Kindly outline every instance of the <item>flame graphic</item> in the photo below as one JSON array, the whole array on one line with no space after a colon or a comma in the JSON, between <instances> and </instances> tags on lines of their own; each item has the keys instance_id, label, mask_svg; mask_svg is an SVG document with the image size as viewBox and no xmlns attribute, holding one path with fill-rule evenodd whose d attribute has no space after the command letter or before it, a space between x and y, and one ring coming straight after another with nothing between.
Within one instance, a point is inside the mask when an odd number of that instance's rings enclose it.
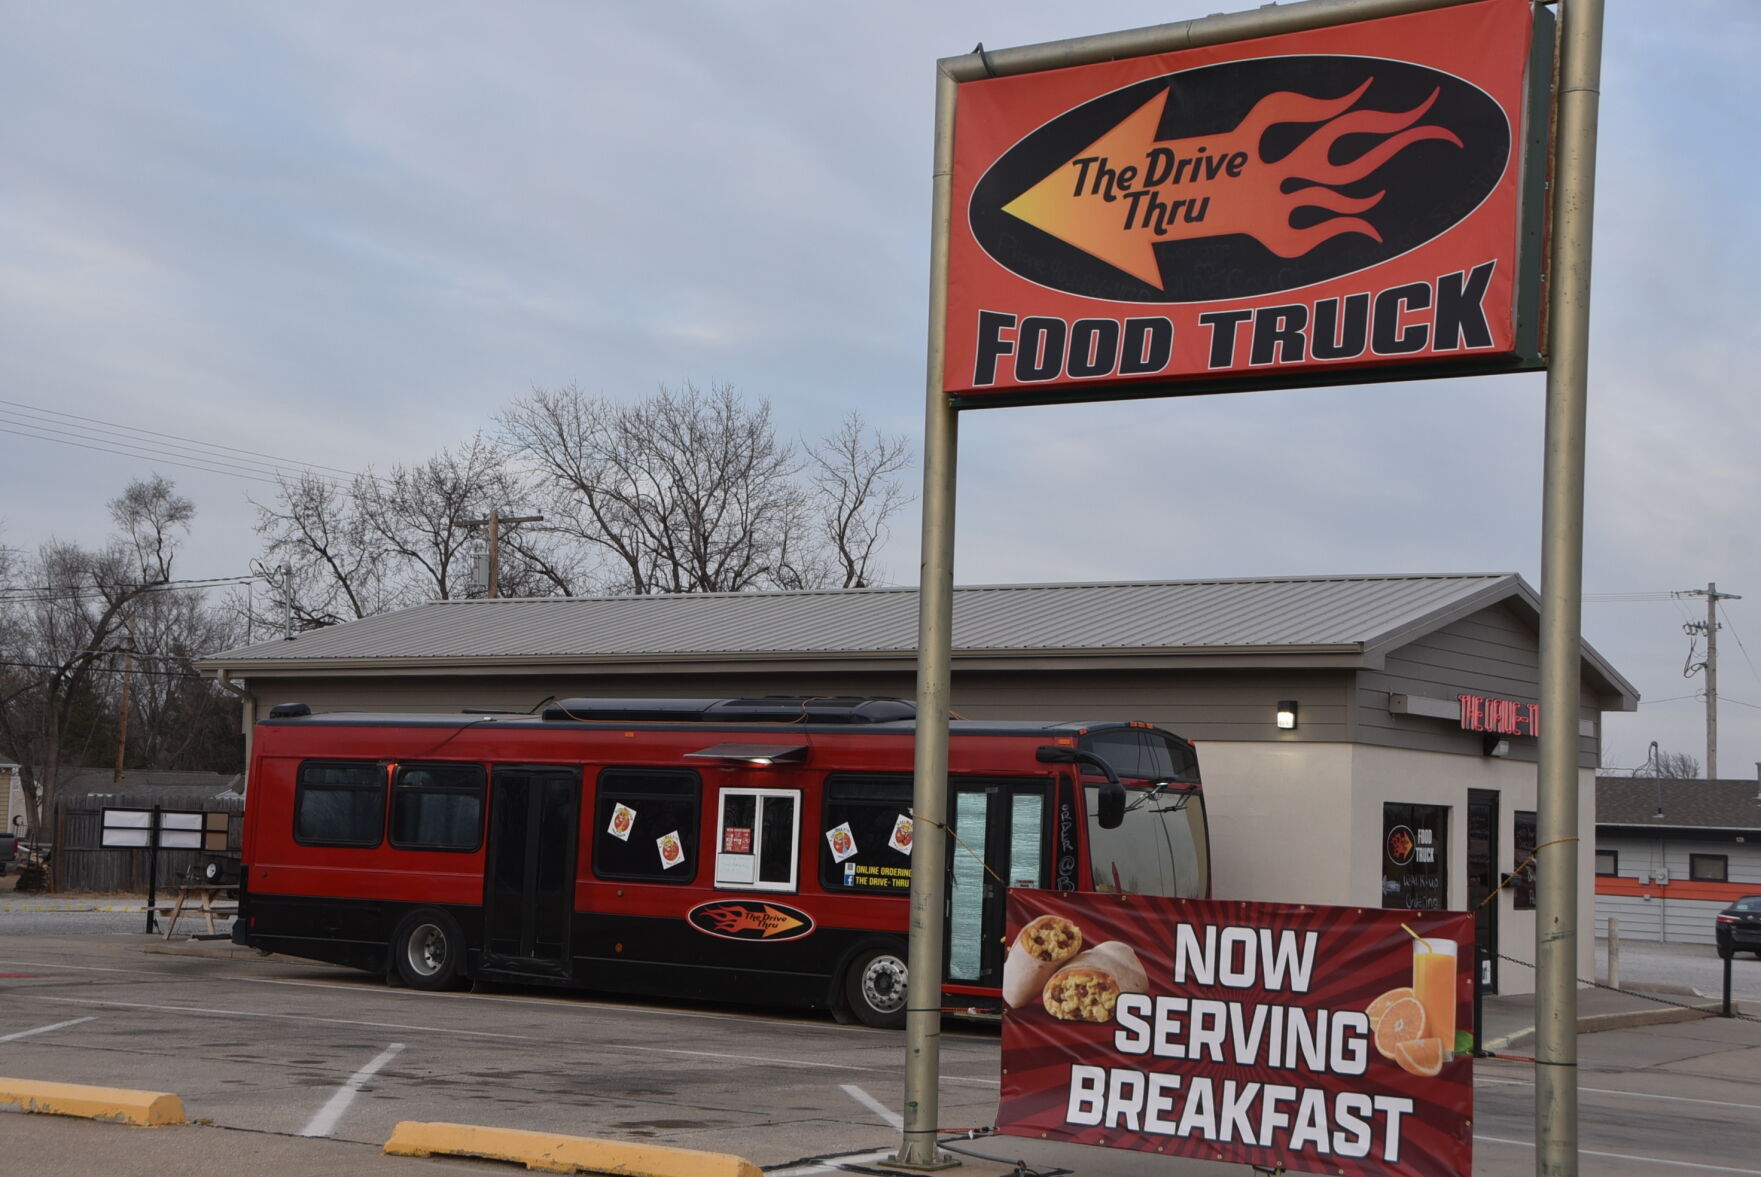
<instances>
[{"instance_id":1,"label":"flame graphic","mask_svg":"<svg viewBox=\"0 0 1761 1177\"><path fill-rule=\"evenodd\" d=\"M724 906L702 909L702 916L715 925L715 929L723 935L732 936L745 932L757 932L761 937L768 938L804 926L803 921L770 905L765 905L761 911L742 904L729 904Z\"/></svg>"},{"instance_id":2,"label":"flame graphic","mask_svg":"<svg viewBox=\"0 0 1761 1177\"><path fill-rule=\"evenodd\" d=\"M1374 225L1359 215L1340 215L1298 228L1290 222L1297 209L1316 208L1339 214L1363 214L1381 201L1386 189L1361 198L1348 197L1328 185L1347 185L1369 176L1400 151L1417 142L1436 139L1461 147L1461 140L1444 126L1416 124L1437 100L1438 91L1409 111L1350 110L1374 81L1373 77L1345 96L1327 100L1281 90L1262 97L1233 131L1184 139L1155 139L1171 90L1151 99L1081 152L1004 207L1004 211L1161 290L1163 282L1154 247L1158 242L1248 234L1281 258L1299 257L1335 236L1352 232L1382 241ZM1275 162L1263 158L1261 140L1271 126L1284 123L1322 123L1291 152ZM1331 163L1329 153L1338 141L1349 135L1382 135L1381 141L1345 163Z\"/></svg>"}]
</instances>

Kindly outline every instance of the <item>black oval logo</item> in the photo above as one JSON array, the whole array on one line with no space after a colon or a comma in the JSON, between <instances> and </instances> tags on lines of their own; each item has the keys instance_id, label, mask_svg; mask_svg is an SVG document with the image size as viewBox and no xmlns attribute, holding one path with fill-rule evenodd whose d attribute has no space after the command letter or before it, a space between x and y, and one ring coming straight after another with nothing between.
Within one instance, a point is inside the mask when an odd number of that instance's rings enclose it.
<instances>
[{"instance_id":1,"label":"black oval logo","mask_svg":"<svg viewBox=\"0 0 1761 1177\"><path fill-rule=\"evenodd\" d=\"M1511 160L1511 124L1488 93L1453 75L1406 62L1345 56L1294 56L1223 63L1144 80L1074 107L1022 138L993 163L975 187L967 212L974 238L999 265L1038 285L1089 298L1142 303L1217 302L1297 289L1381 264L1445 233L1475 210L1498 184Z\"/></svg>"},{"instance_id":2,"label":"black oval logo","mask_svg":"<svg viewBox=\"0 0 1761 1177\"><path fill-rule=\"evenodd\" d=\"M694 928L709 935L736 940L784 941L800 938L811 933L815 923L807 913L781 904L757 901L723 900L701 904L691 909L686 918Z\"/></svg>"}]
</instances>

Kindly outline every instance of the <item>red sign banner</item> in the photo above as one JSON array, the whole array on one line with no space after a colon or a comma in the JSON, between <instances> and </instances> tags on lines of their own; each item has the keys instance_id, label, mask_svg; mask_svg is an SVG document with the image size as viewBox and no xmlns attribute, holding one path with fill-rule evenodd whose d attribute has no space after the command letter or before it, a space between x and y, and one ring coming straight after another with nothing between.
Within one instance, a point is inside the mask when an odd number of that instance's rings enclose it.
<instances>
[{"instance_id":1,"label":"red sign banner","mask_svg":"<svg viewBox=\"0 0 1761 1177\"><path fill-rule=\"evenodd\" d=\"M1516 359L1522 132L1533 19L1528 0L1483 0L1454 7L1171 53L963 83L957 91L944 388L970 405L1180 392L1180 384L1241 378L1338 383L1376 367L1408 369Z\"/></svg>"},{"instance_id":2,"label":"red sign banner","mask_svg":"<svg viewBox=\"0 0 1761 1177\"><path fill-rule=\"evenodd\" d=\"M1473 918L1470 914L1010 890L1008 903L1009 953L1005 967L1000 1132L1300 1172L1448 1177L1471 1174Z\"/></svg>"}]
</instances>

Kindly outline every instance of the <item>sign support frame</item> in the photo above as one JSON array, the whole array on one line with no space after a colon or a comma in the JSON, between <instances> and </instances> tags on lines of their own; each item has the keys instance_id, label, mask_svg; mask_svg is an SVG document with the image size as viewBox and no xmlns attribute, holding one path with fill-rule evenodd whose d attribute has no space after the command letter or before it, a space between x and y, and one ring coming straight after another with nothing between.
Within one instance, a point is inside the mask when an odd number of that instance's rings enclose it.
<instances>
[{"instance_id":1,"label":"sign support frame","mask_svg":"<svg viewBox=\"0 0 1761 1177\"><path fill-rule=\"evenodd\" d=\"M920 582L913 845L902 1140L889 1168L928 1171L961 1163L937 1148L941 988L945 940L947 773L952 651L952 604L958 420L962 405L943 390L957 89L961 82L1161 53L1459 6L1474 0L1303 0L1293 3L1087 37L944 58L937 65ZM1538 1056L1545 1063L1537 1077L1537 1173L1573 1177L1577 1173L1576 1023L1577 717L1580 672L1584 446L1590 243L1603 0L1555 0L1567 14L1559 44L1561 78L1555 109L1552 274L1548 296L1549 367L1542 540L1542 708L1539 793L1540 837L1552 853L1540 857L1541 910L1537 912Z\"/></svg>"}]
</instances>

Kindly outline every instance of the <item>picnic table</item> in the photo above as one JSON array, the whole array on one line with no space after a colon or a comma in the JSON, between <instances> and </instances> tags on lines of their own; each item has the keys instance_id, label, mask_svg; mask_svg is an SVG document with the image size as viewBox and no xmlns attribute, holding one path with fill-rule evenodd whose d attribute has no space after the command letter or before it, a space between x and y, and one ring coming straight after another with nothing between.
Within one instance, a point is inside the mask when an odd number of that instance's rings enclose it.
<instances>
[{"instance_id":1,"label":"picnic table","mask_svg":"<svg viewBox=\"0 0 1761 1177\"><path fill-rule=\"evenodd\" d=\"M184 915L200 913L204 917L207 933L216 934L216 917L227 919L233 916L237 909L237 885L221 885L205 883L179 885L176 900L167 908L161 907L167 914L162 934L169 940L179 919Z\"/></svg>"}]
</instances>

